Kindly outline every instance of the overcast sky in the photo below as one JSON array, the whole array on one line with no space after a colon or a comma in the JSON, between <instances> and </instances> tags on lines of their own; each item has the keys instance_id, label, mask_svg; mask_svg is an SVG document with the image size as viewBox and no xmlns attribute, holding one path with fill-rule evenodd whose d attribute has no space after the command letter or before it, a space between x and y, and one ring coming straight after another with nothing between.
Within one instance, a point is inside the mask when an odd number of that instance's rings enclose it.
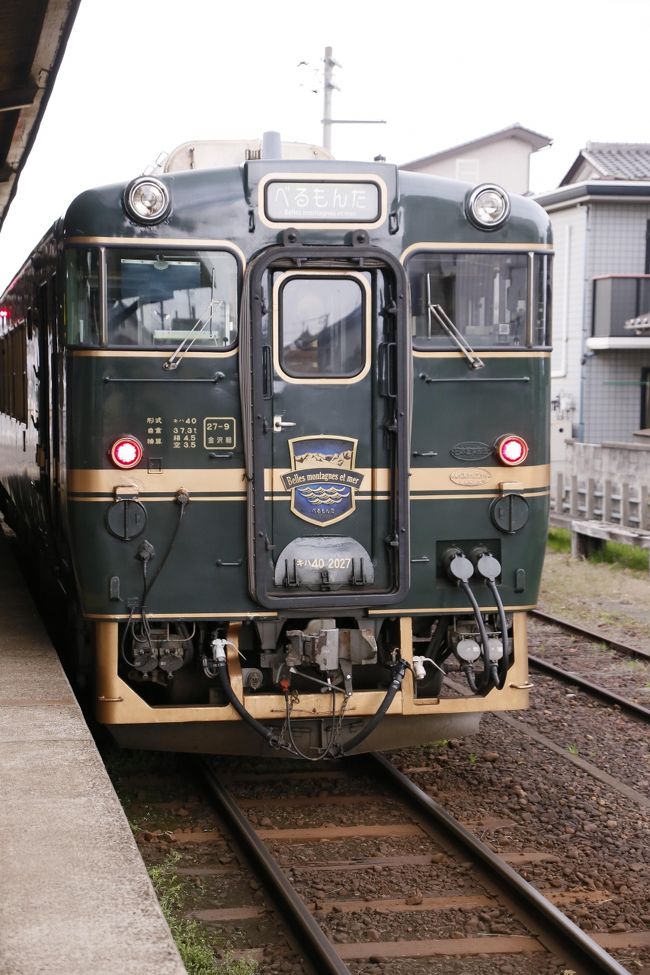
<instances>
[{"instance_id":1,"label":"overcast sky","mask_svg":"<svg viewBox=\"0 0 650 975\"><path fill-rule=\"evenodd\" d=\"M650 0L399 0L393 4L383 0L249 0L237 3L213 0L83 0L45 117L0 237L0 289L6 284L35 243L82 189L136 176L161 153L192 139L259 137L265 129L278 129L286 141L322 142L322 60L327 45L341 65L334 74L333 117L387 119L387 125L334 125L332 151L338 159L370 159L380 153L396 164L410 161L518 123L553 139L553 145L532 156L531 188L537 192L556 186L586 141L650 142L648 115L648 40L650 36Z\"/></svg>"}]
</instances>

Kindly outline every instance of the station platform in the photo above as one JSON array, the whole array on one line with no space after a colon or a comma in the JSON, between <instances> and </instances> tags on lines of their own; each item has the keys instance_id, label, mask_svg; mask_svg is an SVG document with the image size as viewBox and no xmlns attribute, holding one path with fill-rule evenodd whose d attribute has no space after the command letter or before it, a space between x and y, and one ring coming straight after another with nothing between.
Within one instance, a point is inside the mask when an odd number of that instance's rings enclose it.
<instances>
[{"instance_id":1,"label":"station platform","mask_svg":"<svg viewBox=\"0 0 650 975\"><path fill-rule=\"evenodd\" d=\"M0 975L163 975L185 975L185 969L163 917L128 824L79 707L16 564L11 547L0 527Z\"/></svg>"}]
</instances>

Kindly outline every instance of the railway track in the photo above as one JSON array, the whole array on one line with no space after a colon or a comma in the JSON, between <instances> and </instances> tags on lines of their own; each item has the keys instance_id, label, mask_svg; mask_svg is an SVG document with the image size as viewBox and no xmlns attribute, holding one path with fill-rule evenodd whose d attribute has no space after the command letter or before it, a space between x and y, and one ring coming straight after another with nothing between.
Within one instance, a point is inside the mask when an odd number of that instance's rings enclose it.
<instances>
[{"instance_id":1,"label":"railway track","mask_svg":"<svg viewBox=\"0 0 650 975\"><path fill-rule=\"evenodd\" d=\"M223 820L247 856L299 944L307 969L325 975L350 973L350 965L390 963L390 970L403 959L429 959L426 970L433 973L451 971L448 960L489 956L496 972L507 958L509 964L524 962L523 971L623 975L626 971L606 950L567 918L552 901L523 880L512 867L383 757L377 755L347 761L340 771L343 793L322 795L317 770L301 774L303 783L312 778L311 795L296 796L291 771L258 776L257 788L250 786L255 777L248 775L243 798L236 798L213 760L197 762L199 773ZM421 870L415 893L405 897L403 886L392 897L372 895L372 873L400 870ZM345 879L369 872L371 880L357 883L357 897L313 896L315 887L332 887L332 877ZM327 806L358 812L355 824L322 825ZM449 883L432 891L421 890L425 876L449 874ZM301 821L312 820L319 825L287 828L279 824L288 811L294 824L298 809ZM371 914L371 928L364 927L362 940L349 918ZM345 860L340 857L347 844L356 843L358 855ZM387 928L401 936L389 939L381 930L382 918L393 918ZM419 934L429 928L436 937L405 938L415 927ZM358 793L357 782L370 781L370 794ZM331 917L343 920L335 930L325 931ZM266 812L261 828L255 809ZM478 823L480 829L495 828L495 823ZM273 795L284 781L283 795ZM323 862L323 846L331 848ZM329 878L323 885L313 876ZM409 852L397 853L402 844ZM464 894L469 879L472 890ZM373 843L384 853L379 857Z\"/></svg>"},{"instance_id":2,"label":"railway track","mask_svg":"<svg viewBox=\"0 0 650 975\"><path fill-rule=\"evenodd\" d=\"M606 866L591 877L572 860L573 840L561 841L563 833L589 838L578 820L566 818L566 807L587 808L581 795L590 796L589 828L622 830L624 848L634 870L642 865L640 824L649 804L634 777L619 782L615 751L600 771L603 741L597 729L598 756L571 726L570 737L554 744L540 733L546 712L541 704L539 729L506 714L503 736L532 737L532 751L508 748L500 730L487 731L483 743L458 744L449 752L460 775L445 775L444 755L434 748L396 757L406 774L404 783L385 759L356 759L320 766L280 761L264 765L225 759L209 760L205 774L226 799L217 814L193 784L174 786L171 791L191 798L170 804L166 776L161 779L165 797L152 802L177 828L156 830L150 838L154 858L180 852L178 873L197 890L184 909L259 965L258 975L346 972L358 975L486 975L504 971L513 975L616 972L634 971L650 958L650 934L644 929L644 896L625 887L626 869ZM599 714L597 706L581 695L566 694L548 681L538 682L550 693L555 715ZM412 776L461 817L462 826L418 788L407 800L400 792ZM560 787L549 782L549 754L577 768ZM557 823L534 794L549 788L559 802ZM254 880L238 848L249 848L246 857L263 864L260 881ZM576 923L556 931L554 915L565 909ZM491 750L497 741L510 757L497 765ZM489 865L494 855L483 841L501 852L496 875ZM599 847L588 848L585 862L599 863ZM510 795L502 798L492 785L503 780ZM570 942L576 931L587 941L576 949ZM536 885L537 891L518 878L519 869ZM593 939L579 931L583 924L594 930ZM541 755L543 774L531 772ZM434 806L444 822L433 823ZM472 836L469 849L463 844L466 831ZM623 802L612 799L612 790L620 792ZM551 823L549 842L543 823Z\"/></svg>"},{"instance_id":3,"label":"railway track","mask_svg":"<svg viewBox=\"0 0 650 975\"><path fill-rule=\"evenodd\" d=\"M573 670L569 670L529 652L529 664L536 669L564 682L578 687L590 694L644 721L650 721L650 709L589 679ZM622 654L632 659L650 664L650 655L639 649L619 642L573 622L539 611L531 611L530 615L544 624L554 626L605 647L618 654Z\"/></svg>"},{"instance_id":4,"label":"railway track","mask_svg":"<svg viewBox=\"0 0 650 975\"><path fill-rule=\"evenodd\" d=\"M650 653L635 647L622 643L599 632L583 626L567 619L553 615L538 609L528 611L530 616L541 621L557 626L567 631L572 632L606 645L611 649L634 658L650 662Z\"/></svg>"}]
</instances>

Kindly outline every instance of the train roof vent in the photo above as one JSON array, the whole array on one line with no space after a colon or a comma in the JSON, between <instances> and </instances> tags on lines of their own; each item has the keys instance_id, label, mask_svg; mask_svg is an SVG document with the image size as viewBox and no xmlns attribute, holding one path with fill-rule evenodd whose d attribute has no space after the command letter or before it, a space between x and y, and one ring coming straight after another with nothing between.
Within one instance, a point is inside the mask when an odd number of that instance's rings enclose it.
<instances>
[{"instance_id":1,"label":"train roof vent","mask_svg":"<svg viewBox=\"0 0 650 975\"><path fill-rule=\"evenodd\" d=\"M184 143L172 151L164 162L164 172L172 172L192 170L220 168L239 165L248 160L261 158L262 148L262 139L247 140L204 140ZM328 151L317 145L295 142L281 142L282 158L286 160L326 160L334 158Z\"/></svg>"}]
</instances>

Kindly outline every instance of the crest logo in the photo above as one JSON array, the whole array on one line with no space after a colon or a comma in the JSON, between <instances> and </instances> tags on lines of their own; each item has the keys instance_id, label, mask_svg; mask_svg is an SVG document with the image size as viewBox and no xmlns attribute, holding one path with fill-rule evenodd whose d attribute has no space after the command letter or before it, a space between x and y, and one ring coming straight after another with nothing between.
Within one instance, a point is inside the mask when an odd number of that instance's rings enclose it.
<instances>
[{"instance_id":1,"label":"crest logo","mask_svg":"<svg viewBox=\"0 0 650 975\"><path fill-rule=\"evenodd\" d=\"M486 459L492 455L493 451L489 445L481 442L463 442L455 445L450 451L451 456L460 461L475 462L479 462Z\"/></svg>"},{"instance_id":2,"label":"crest logo","mask_svg":"<svg viewBox=\"0 0 650 975\"><path fill-rule=\"evenodd\" d=\"M487 484L491 480L492 476L488 470L477 468L479 469L471 469L453 470L449 475L449 479L454 483L466 487L481 487Z\"/></svg>"},{"instance_id":3,"label":"crest logo","mask_svg":"<svg viewBox=\"0 0 650 975\"><path fill-rule=\"evenodd\" d=\"M322 435L320 436L293 438L288 441L292 472L281 476L284 488L291 491L291 511L298 517L312 524L324 526L333 524L351 515L356 507L356 492L361 486L364 476L354 469L358 439Z\"/></svg>"}]
</instances>

